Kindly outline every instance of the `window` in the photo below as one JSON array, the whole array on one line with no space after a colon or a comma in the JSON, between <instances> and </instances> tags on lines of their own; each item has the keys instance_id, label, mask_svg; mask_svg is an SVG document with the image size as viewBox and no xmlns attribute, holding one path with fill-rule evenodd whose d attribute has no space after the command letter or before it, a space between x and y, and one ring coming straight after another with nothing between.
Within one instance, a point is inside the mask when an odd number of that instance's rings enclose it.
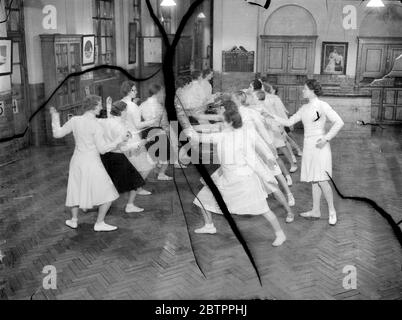
<instances>
[{"instance_id":1,"label":"window","mask_svg":"<svg viewBox=\"0 0 402 320\"><path fill-rule=\"evenodd\" d=\"M114 0L93 0L94 9L93 12L94 14L93 19L95 39L95 50L96 48L95 64L99 65L102 64L115 64L115 32L114 28L115 24L114 13Z\"/></svg>"},{"instance_id":2,"label":"window","mask_svg":"<svg viewBox=\"0 0 402 320\"><path fill-rule=\"evenodd\" d=\"M21 0L6 0L5 7L6 15L8 14L7 26L7 30L9 33L12 32L21 32L21 13L20 13L22 5Z\"/></svg>"}]
</instances>

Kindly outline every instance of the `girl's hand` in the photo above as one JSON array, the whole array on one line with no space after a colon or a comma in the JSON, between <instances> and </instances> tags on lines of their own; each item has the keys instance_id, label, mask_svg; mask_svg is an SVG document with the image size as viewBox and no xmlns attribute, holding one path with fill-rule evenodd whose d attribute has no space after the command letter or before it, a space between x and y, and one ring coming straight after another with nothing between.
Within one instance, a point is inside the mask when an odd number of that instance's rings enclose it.
<instances>
[{"instance_id":1,"label":"girl's hand","mask_svg":"<svg viewBox=\"0 0 402 320\"><path fill-rule=\"evenodd\" d=\"M112 102L113 102L112 98L109 96L108 98L107 96L106 103L107 106L112 106Z\"/></svg>"},{"instance_id":2,"label":"girl's hand","mask_svg":"<svg viewBox=\"0 0 402 320\"><path fill-rule=\"evenodd\" d=\"M273 120L275 120L275 116L268 112L264 110L263 112L262 110L262 114L263 116Z\"/></svg>"},{"instance_id":3,"label":"girl's hand","mask_svg":"<svg viewBox=\"0 0 402 320\"><path fill-rule=\"evenodd\" d=\"M319 139L316 144L316 147L320 149L322 149L328 142L327 140L323 139Z\"/></svg>"},{"instance_id":4,"label":"girl's hand","mask_svg":"<svg viewBox=\"0 0 402 320\"><path fill-rule=\"evenodd\" d=\"M58 114L57 110L55 109L57 108L51 107L50 107L49 111L51 115L56 114Z\"/></svg>"}]
</instances>

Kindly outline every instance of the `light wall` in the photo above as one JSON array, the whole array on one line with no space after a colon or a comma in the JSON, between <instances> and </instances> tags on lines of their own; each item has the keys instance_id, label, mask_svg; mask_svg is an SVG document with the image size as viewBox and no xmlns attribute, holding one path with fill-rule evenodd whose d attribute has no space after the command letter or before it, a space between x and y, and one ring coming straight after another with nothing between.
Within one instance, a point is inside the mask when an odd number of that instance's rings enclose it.
<instances>
[{"instance_id":1,"label":"light wall","mask_svg":"<svg viewBox=\"0 0 402 320\"><path fill-rule=\"evenodd\" d=\"M222 50L228 50L235 46L242 46L249 51L256 51L258 60L258 37L265 34L265 26L269 17L279 8L290 5L302 7L310 13L317 26L317 41L314 73L320 74L321 54L322 41L349 42L349 50L347 60L347 76L355 76L356 68L359 28L364 18L369 14L371 19L383 15L384 9L370 9L358 1L342 0L290 0L272 1L268 10L249 4L243 0L220 0L214 2L214 70L222 72ZM401 23L376 23L376 35L385 37L396 36L402 37ZM345 30L343 26L343 18L347 15L343 14L343 8L348 5L352 5L356 8L357 18L357 29ZM305 25L305 21L296 21L292 23L284 23L283 27L289 29L288 33L302 35ZM385 1L386 6L395 5L402 10L402 6L395 1L389 2ZM257 60L254 68L257 70ZM399 18L394 16L395 21ZM396 11L391 9L391 13Z\"/></svg>"},{"instance_id":2,"label":"light wall","mask_svg":"<svg viewBox=\"0 0 402 320\"><path fill-rule=\"evenodd\" d=\"M68 34L93 34L92 5L92 0L48 0L44 2L36 0L25 0L24 6L27 54L28 72L30 84L37 84L43 82L43 73L41 51L40 34L51 34L55 33ZM120 48L116 52L116 65L129 69L135 68L136 64L128 64L128 36L129 22L133 22L133 14L132 1L128 0L115 0L115 7L116 37L116 48ZM47 30L43 28L42 21L45 16L42 12L44 5L54 5L57 10L57 28L54 30Z\"/></svg>"}]
</instances>

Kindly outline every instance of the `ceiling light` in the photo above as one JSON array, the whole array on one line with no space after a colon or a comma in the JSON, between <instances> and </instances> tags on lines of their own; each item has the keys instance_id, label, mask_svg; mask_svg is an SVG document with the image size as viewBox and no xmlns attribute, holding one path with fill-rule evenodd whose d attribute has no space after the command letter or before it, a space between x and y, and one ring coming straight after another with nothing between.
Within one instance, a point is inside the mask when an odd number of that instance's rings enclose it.
<instances>
[{"instance_id":1,"label":"ceiling light","mask_svg":"<svg viewBox=\"0 0 402 320\"><path fill-rule=\"evenodd\" d=\"M368 4L367 3L367 7L383 7L385 6L382 0L370 0Z\"/></svg>"},{"instance_id":2,"label":"ceiling light","mask_svg":"<svg viewBox=\"0 0 402 320\"><path fill-rule=\"evenodd\" d=\"M176 2L173 0L163 0L160 5L160 6L165 7L169 7L176 6Z\"/></svg>"},{"instance_id":3,"label":"ceiling light","mask_svg":"<svg viewBox=\"0 0 402 320\"><path fill-rule=\"evenodd\" d=\"M202 12L198 14L197 18L201 19L205 19L206 17L204 13Z\"/></svg>"}]
</instances>

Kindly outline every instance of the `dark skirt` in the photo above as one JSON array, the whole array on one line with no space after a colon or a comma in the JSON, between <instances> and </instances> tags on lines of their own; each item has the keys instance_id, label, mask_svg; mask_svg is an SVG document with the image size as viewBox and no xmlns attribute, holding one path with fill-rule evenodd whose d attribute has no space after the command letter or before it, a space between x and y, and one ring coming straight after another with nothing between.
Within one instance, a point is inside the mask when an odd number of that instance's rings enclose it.
<instances>
[{"instance_id":1,"label":"dark skirt","mask_svg":"<svg viewBox=\"0 0 402 320\"><path fill-rule=\"evenodd\" d=\"M125 155L120 153L115 153L112 152L101 155L101 159L104 166L111 179L117 190L120 194L123 193L138 189L144 185L145 181L135 168L129 161Z\"/></svg>"},{"instance_id":2,"label":"dark skirt","mask_svg":"<svg viewBox=\"0 0 402 320\"><path fill-rule=\"evenodd\" d=\"M147 142L145 146L149 153L149 154L154 161L166 162L170 160L170 148L171 148L169 139L165 133L159 135L154 137L152 141ZM147 139L149 134L152 130L163 130L159 127L153 127L147 129L142 132L143 139ZM154 147L152 146L157 145Z\"/></svg>"}]
</instances>

